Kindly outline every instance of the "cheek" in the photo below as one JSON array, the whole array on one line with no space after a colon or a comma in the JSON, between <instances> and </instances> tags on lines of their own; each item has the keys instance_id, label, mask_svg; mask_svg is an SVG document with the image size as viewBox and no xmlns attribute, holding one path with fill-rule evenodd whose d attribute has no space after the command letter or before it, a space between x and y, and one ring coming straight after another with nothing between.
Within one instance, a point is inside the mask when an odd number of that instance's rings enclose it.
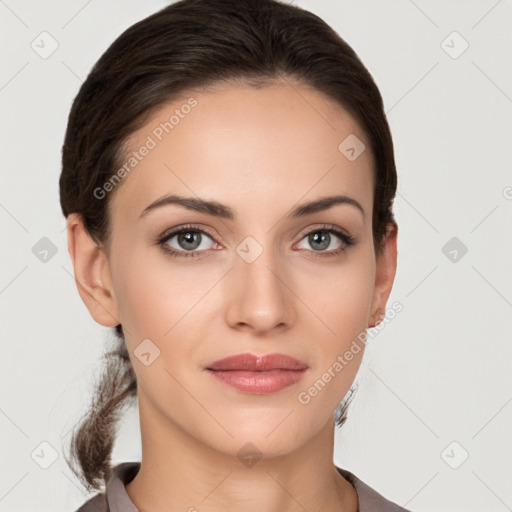
<instances>
[{"instance_id":1,"label":"cheek","mask_svg":"<svg viewBox=\"0 0 512 512\"><path fill-rule=\"evenodd\" d=\"M113 281L121 323L126 329L127 337L133 338L134 343L139 339L159 337L172 326L171 322L173 314L179 301L180 292L168 284L177 282L168 276L169 268L164 266L162 259L153 255L154 250L145 248L137 249L134 243L131 251L123 251L123 247L118 247L113 265Z\"/></svg>"},{"instance_id":2,"label":"cheek","mask_svg":"<svg viewBox=\"0 0 512 512\"><path fill-rule=\"evenodd\" d=\"M349 335L355 335L354 330L359 330L366 327L367 318L370 308L374 289L373 282L369 277L369 272L358 272L354 268L349 275L345 275L337 281L334 276L330 283L329 292L323 299L323 306L326 310L327 320L335 333L345 339Z\"/></svg>"},{"instance_id":3,"label":"cheek","mask_svg":"<svg viewBox=\"0 0 512 512\"><path fill-rule=\"evenodd\" d=\"M151 339L165 352L164 347L176 338L183 339L184 334L191 340L195 339L195 331L201 327L201 312L208 300L204 300L208 291L220 277L214 271L208 272L206 267L193 264L176 263L164 254L159 254L157 249L140 248L118 259L115 264L116 274L115 289L121 323L125 326L126 337L133 349L145 338ZM192 347L192 342L184 345Z\"/></svg>"},{"instance_id":4,"label":"cheek","mask_svg":"<svg viewBox=\"0 0 512 512\"><path fill-rule=\"evenodd\" d=\"M165 257L151 255L143 250L139 255L135 252L118 266L118 275L117 288L119 295L119 311L121 322L126 327L125 332L126 343L132 356L132 363L139 382L155 405L161 400L169 406L181 406L182 390L169 375L168 371L181 382L186 379L191 367L181 363L189 360L193 366L196 334L194 330L198 328L197 313L192 306L199 301L204 292L201 287L199 277L192 283L176 267L167 262ZM149 359L144 360L144 354L149 354ZM162 394L164 388L170 392Z\"/></svg>"},{"instance_id":5,"label":"cheek","mask_svg":"<svg viewBox=\"0 0 512 512\"><path fill-rule=\"evenodd\" d=\"M318 318L318 333L323 332L317 339L321 342L322 350L317 352L315 377L324 380L322 376L329 371L337 377L328 381L333 383L330 387L333 399L338 400L349 388L358 370L365 348L364 338L374 290L375 276L375 264L372 258L363 252L353 255L350 261L346 261L330 270L328 279L324 278L315 280L318 286L310 288L307 302Z\"/></svg>"},{"instance_id":6,"label":"cheek","mask_svg":"<svg viewBox=\"0 0 512 512\"><path fill-rule=\"evenodd\" d=\"M346 340L351 336L356 335L366 327L374 291L375 279L375 263L363 250L351 254L350 258L323 270L314 277L303 281L302 296L325 327L326 333L334 335L326 337L330 339Z\"/></svg>"}]
</instances>

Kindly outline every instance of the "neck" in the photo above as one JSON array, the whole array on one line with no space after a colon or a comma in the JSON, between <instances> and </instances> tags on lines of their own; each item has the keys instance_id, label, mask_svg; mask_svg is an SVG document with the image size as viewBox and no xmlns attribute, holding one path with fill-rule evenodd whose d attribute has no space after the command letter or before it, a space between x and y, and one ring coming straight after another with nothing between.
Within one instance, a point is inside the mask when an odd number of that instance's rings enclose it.
<instances>
[{"instance_id":1,"label":"neck","mask_svg":"<svg viewBox=\"0 0 512 512\"><path fill-rule=\"evenodd\" d=\"M352 485L339 474L333 463L334 435L334 421L328 422L314 437L291 453L269 456L260 453L254 445L240 441L232 454L219 451L203 443L160 414L139 396L142 444L142 458L140 470L132 481L126 485L126 491L137 508L142 511L191 511L212 512L228 510L250 512L276 512L284 510L291 512L317 511L328 512L356 512L358 505L357 494Z\"/></svg>"}]
</instances>

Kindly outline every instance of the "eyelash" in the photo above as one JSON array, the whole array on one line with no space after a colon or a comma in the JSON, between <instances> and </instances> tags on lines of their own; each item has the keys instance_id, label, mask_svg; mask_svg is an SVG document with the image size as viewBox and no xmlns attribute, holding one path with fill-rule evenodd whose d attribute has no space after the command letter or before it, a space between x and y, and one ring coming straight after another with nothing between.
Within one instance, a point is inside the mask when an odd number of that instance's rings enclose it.
<instances>
[{"instance_id":1,"label":"eyelash","mask_svg":"<svg viewBox=\"0 0 512 512\"><path fill-rule=\"evenodd\" d=\"M208 251L198 251L194 252L190 251L178 250L169 247L166 243L176 235L188 232L198 232L206 235L216 242L214 236L206 230L194 225L185 225L161 236L156 243L167 253L174 257L198 257L198 253L206 252ZM353 236L346 234L332 226L325 225L319 228L316 228L305 233L301 236L300 241L310 234L319 232L332 233L341 239L344 245L341 249L326 251L312 251L315 257L321 258L339 256L348 248L353 245L356 241Z\"/></svg>"}]
</instances>

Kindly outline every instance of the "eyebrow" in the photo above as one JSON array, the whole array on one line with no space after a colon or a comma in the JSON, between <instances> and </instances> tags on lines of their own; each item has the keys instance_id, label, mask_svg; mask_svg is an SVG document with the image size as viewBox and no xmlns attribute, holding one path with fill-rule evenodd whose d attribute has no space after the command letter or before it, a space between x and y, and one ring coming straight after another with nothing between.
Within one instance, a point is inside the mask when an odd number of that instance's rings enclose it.
<instances>
[{"instance_id":1,"label":"eyebrow","mask_svg":"<svg viewBox=\"0 0 512 512\"><path fill-rule=\"evenodd\" d=\"M186 197L175 195L166 195L155 200L142 211L139 218L146 216L149 212L166 205L178 205L188 209L201 212L210 215L230 220L234 220L237 216L231 208L218 202L192 197ZM366 213L359 202L352 198L344 195L336 195L321 198L303 204L295 208L285 217L290 218L298 218L302 217L326 210L338 204L345 204L353 206L361 212L364 218Z\"/></svg>"}]
</instances>

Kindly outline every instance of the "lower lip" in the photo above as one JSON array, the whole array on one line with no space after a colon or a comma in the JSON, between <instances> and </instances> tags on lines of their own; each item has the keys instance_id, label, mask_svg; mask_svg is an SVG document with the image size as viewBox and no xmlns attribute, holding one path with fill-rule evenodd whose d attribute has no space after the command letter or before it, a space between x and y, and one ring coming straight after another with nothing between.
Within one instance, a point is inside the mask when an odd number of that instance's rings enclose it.
<instances>
[{"instance_id":1,"label":"lower lip","mask_svg":"<svg viewBox=\"0 0 512 512\"><path fill-rule=\"evenodd\" d=\"M302 370L287 370L257 371L259 372L234 370L218 371L208 370L216 379L241 391L250 393L261 394L266 394L273 393L297 383L303 376L307 369Z\"/></svg>"}]
</instances>

